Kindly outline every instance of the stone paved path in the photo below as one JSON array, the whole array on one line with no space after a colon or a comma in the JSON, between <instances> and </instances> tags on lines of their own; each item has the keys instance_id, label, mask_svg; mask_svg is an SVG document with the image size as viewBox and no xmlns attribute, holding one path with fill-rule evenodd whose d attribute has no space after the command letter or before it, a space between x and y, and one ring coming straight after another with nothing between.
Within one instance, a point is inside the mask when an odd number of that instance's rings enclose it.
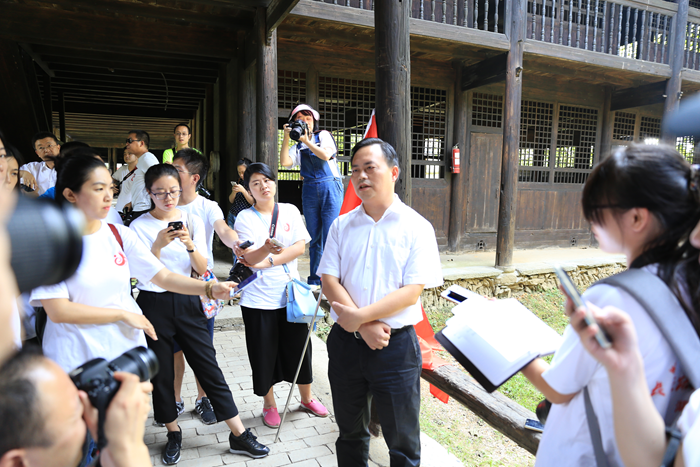
<instances>
[{"instance_id":1,"label":"stone paved path","mask_svg":"<svg viewBox=\"0 0 700 467\"><path fill-rule=\"evenodd\" d=\"M226 424L204 425L192 411L197 393L193 372L187 367L183 387L183 399L186 405L185 412L178 420L183 433L182 457L177 466L182 467L198 466L207 467L227 465L258 467L274 467L292 464L301 467L336 467L335 444L338 430L332 416L319 418L299 410L300 404L299 392L296 388L278 443L273 443L276 431L263 425L261 416L262 398L253 394L251 372L245 346L244 331L240 330L215 333L214 340L218 362L230 387L239 410L243 424L257 436L259 441L271 448L270 456L262 459L252 459L246 456L229 453L228 437L230 432ZM151 454L153 466L162 466L161 453L166 441L167 428L152 426L152 413L147 422L145 440ZM290 383L281 383L275 386L275 393L279 409L283 408L289 393ZM331 403L327 394L313 394L330 408Z\"/></svg>"}]
</instances>

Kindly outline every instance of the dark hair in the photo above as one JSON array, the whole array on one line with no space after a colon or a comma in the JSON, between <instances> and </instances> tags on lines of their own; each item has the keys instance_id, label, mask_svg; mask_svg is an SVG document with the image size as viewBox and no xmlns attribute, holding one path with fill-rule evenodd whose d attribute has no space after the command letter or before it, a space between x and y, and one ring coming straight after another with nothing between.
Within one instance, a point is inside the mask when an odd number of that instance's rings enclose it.
<instances>
[{"instance_id":1,"label":"dark hair","mask_svg":"<svg viewBox=\"0 0 700 467\"><path fill-rule=\"evenodd\" d=\"M252 164L253 162L249 159L244 157L237 162L237 166L245 165L246 167Z\"/></svg>"},{"instance_id":2,"label":"dark hair","mask_svg":"<svg viewBox=\"0 0 700 467\"><path fill-rule=\"evenodd\" d=\"M274 173L271 168L267 165L259 162L255 162L247 166L246 170L244 174L244 185L249 191L249 183L251 178L253 174L259 173L263 175L267 178L275 182L276 182L276 178Z\"/></svg>"},{"instance_id":3,"label":"dark hair","mask_svg":"<svg viewBox=\"0 0 700 467\"><path fill-rule=\"evenodd\" d=\"M351 166L355 155L359 150L367 146L376 145L380 146L383 155L387 164L390 168L399 167L399 162L397 154L394 148L388 143L378 138L366 138L357 143L352 149L350 162Z\"/></svg>"},{"instance_id":4,"label":"dark hair","mask_svg":"<svg viewBox=\"0 0 700 467\"><path fill-rule=\"evenodd\" d=\"M147 149L149 148L150 142L150 137L148 133L144 130L131 130L127 133L130 134L134 134L138 140L139 140L143 141Z\"/></svg>"},{"instance_id":5,"label":"dark hair","mask_svg":"<svg viewBox=\"0 0 700 467\"><path fill-rule=\"evenodd\" d=\"M301 115L309 116L313 118L313 129L314 127L313 133L318 133L322 130L319 127L319 122L314 117L313 113L309 110L303 109L305 110L301 110L294 114L290 116L289 121L289 122L293 122L298 114L303 114Z\"/></svg>"},{"instance_id":6,"label":"dark hair","mask_svg":"<svg viewBox=\"0 0 700 467\"><path fill-rule=\"evenodd\" d=\"M159 179L166 176L171 176L175 178L179 186L181 187L181 181L177 170L172 164L157 164L150 167L146 172L144 176L144 183L147 190L150 194L152 185ZM154 201L151 198L151 206L150 211L156 208Z\"/></svg>"},{"instance_id":7,"label":"dark hair","mask_svg":"<svg viewBox=\"0 0 700 467\"><path fill-rule=\"evenodd\" d=\"M60 141L58 139L54 134L50 132L43 131L35 134L32 139L32 148L36 150L36 142L39 140L51 137L57 145L60 145Z\"/></svg>"},{"instance_id":8,"label":"dark hair","mask_svg":"<svg viewBox=\"0 0 700 467\"><path fill-rule=\"evenodd\" d=\"M208 173L209 168L209 164L206 158L202 154L191 148L185 148L187 149L182 149L176 152L173 158L173 162L177 159L181 159L191 174L200 174L200 182L204 180Z\"/></svg>"},{"instance_id":9,"label":"dark hair","mask_svg":"<svg viewBox=\"0 0 700 467\"><path fill-rule=\"evenodd\" d=\"M104 162L100 159L99 160L94 156L100 156L91 148L82 148L77 148L67 157L58 158L56 162L57 180L55 190L55 197L56 201L65 202L63 191L68 188L77 193L88 179L92 171L99 167L105 168Z\"/></svg>"},{"instance_id":10,"label":"dark hair","mask_svg":"<svg viewBox=\"0 0 700 467\"><path fill-rule=\"evenodd\" d=\"M18 149L12 144L8 143L3 140L5 145L6 153L6 157L10 157L16 159L19 166L22 166L24 162L24 158ZM0 135L0 139L2 139L1 137Z\"/></svg>"},{"instance_id":11,"label":"dark hair","mask_svg":"<svg viewBox=\"0 0 700 467\"><path fill-rule=\"evenodd\" d=\"M659 264L658 275L669 287L677 297L700 335L700 318L695 310L700 310L700 265L698 261L699 251L690 244L690 234L700 220L700 203L691 189L691 166L676 150L668 146L632 145L617 151L596 165L585 184L582 195L583 215L589 222L603 225L604 209L611 208L615 218L631 208L646 208L658 221L663 231L646 245L643 252L629 264L631 268L639 268L651 264ZM687 303L686 294L691 296L691 303Z\"/></svg>"},{"instance_id":12,"label":"dark hair","mask_svg":"<svg viewBox=\"0 0 700 467\"><path fill-rule=\"evenodd\" d=\"M185 123L178 123L174 128L173 133L175 133L178 127L179 127L183 126L187 128L188 132L188 134L192 134L191 129L189 125Z\"/></svg>"},{"instance_id":13,"label":"dark hair","mask_svg":"<svg viewBox=\"0 0 700 467\"><path fill-rule=\"evenodd\" d=\"M79 141L69 141L71 142L64 143L61 147L59 157L65 157L69 155L77 148L90 148L89 144Z\"/></svg>"},{"instance_id":14,"label":"dark hair","mask_svg":"<svg viewBox=\"0 0 700 467\"><path fill-rule=\"evenodd\" d=\"M9 451L14 449L38 447L49 447L52 443L45 429L45 420L42 412L38 389L30 374L32 369L44 363L45 358L41 355L39 346L27 345L12 356L0 368L0 426L0 458Z\"/></svg>"}]
</instances>

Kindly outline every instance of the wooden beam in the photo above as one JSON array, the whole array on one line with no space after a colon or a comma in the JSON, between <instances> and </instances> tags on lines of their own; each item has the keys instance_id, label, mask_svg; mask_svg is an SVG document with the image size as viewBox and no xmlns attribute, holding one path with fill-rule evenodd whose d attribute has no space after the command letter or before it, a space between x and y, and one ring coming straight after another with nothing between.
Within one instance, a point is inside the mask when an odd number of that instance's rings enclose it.
<instances>
[{"instance_id":1,"label":"wooden beam","mask_svg":"<svg viewBox=\"0 0 700 467\"><path fill-rule=\"evenodd\" d=\"M298 4L299 0L272 0L267 8L266 15L266 39L267 45L270 45L271 36L272 34L287 16L294 7Z\"/></svg>"},{"instance_id":2,"label":"wooden beam","mask_svg":"<svg viewBox=\"0 0 700 467\"><path fill-rule=\"evenodd\" d=\"M59 112L59 138L61 142L66 142L66 119L65 112L66 114L65 104L65 100L63 91L59 91L58 114Z\"/></svg>"},{"instance_id":3,"label":"wooden beam","mask_svg":"<svg viewBox=\"0 0 700 467\"><path fill-rule=\"evenodd\" d=\"M446 393L476 414L494 428L508 437L531 454L535 455L542 435L524 428L526 419L537 419L535 414L498 392L488 393L471 377L453 365L446 365L433 370L422 369L422 378Z\"/></svg>"},{"instance_id":4,"label":"wooden beam","mask_svg":"<svg viewBox=\"0 0 700 467\"><path fill-rule=\"evenodd\" d=\"M466 91L482 86L499 82L506 80L506 68L508 53L504 53L487 59L477 64L464 67L462 71L461 90Z\"/></svg>"},{"instance_id":5,"label":"wooden beam","mask_svg":"<svg viewBox=\"0 0 700 467\"><path fill-rule=\"evenodd\" d=\"M395 186L395 191L403 202L410 206L412 190L411 163L412 159L411 144L411 122L410 89L411 81L410 40L408 19L410 15L410 2L389 0L374 3L375 9L375 27L376 115L378 136L393 146L398 155L400 174Z\"/></svg>"},{"instance_id":6,"label":"wooden beam","mask_svg":"<svg viewBox=\"0 0 700 467\"><path fill-rule=\"evenodd\" d=\"M77 72L62 71L58 74L57 81L63 83L67 82L74 83L113 85L124 85L135 88L139 86L148 87L156 87L164 90L164 84L162 76L154 74L142 75L136 76L132 73L128 74L120 74L118 70L113 73L96 75ZM168 87L175 89L183 89L204 90L206 83L194 82L187 78L183 79L178 79L168 78Z\"/></svg>"},{"instance_id":7,"label":"wooden beam","mask_svg":"<svg viewBox=\"0 0 700 467\"><path fill-rule=\"evenodd\" d=\"M277 144L277 131L278 127L277 114L278 105L277 84L277 31L272 31L270 46L266 41L266 10L258 7L256 15L256 42L255 47L257 52L256 67L256 129L257 161L266 163L277 174L278 163Z\"/></svg>"},{"instance_id":8,"label":"wooden beam","mask_svg":"<svg viewBox=\"0 0 700 467\"><path fill-rule=\"evenodd\" d=\"M501 268L508 272L513 272L512 259L513 255L516 220L520 125L523 73L523 45L526 33L526 0L513 0L510 4L512 8L511 24L505 26L510 30L511 49L508 54L505 93L503 111L503 142L501 172L501 189L499 205L496 258L496 266Z\"/></svg>"},{"instance_id":9,"label":"wooden beam","mask_svg":"<svg viewBox=\"0 0 700 467\"><path fill-rule=\"evenodd\" d=\"M100 51L59 48L53 47L35 46L35 55L48 62L75 64L87 63L95 61L110 63L109 68L121 68L126 66L141 65L161 66L168 68L218 71L221 62L217 60L199 60L185 56L176 56L170 55L166 57L133 53L114 53L106 54Z\"/></svg>"},{"instance_id":10,"label":"wooden beam","mask_svg":"<svg viewBox=\"0 0 700 467\"><path fill-rule=\"evenodd\" d=\"M611 97L610 110L614 111L643 106L664 103L666 99L666 89L668 84L668 80L664 80L659 82L643 85L637 87L614 91Z\"/></svg>"},{"instance_id":11,"label":"wooden beam","mask_svg":"<svg viewBox=\"0 0 700 467\"><path fill-rule=\"evenodd\" d=\"M73 113L102 115L155 118L175 118L181 120L193 119L194 110L180 109L170 109L166 111L161 108L155 108L135 107L132 105L114 105L83 103L74 103L68 102L65 104L66 112Z\"/></svg>"},{"instance_id":12,"label":"wooden beam","mask_svg":"<svg viewBox=\"0 0 700 467\"><path fill-rule=\"evenodd\" d=\"M688 20L689 4L689 0L678 0L678 11L676 16L673 21L672 30L672 39L669 63L671 70L671 75L666 87L666 99L664 105L664 118L677 110L682 95L681 88L682 83L681 74L685 52L686 35ZM661 138L663 142L675 146L676 136L663 128Z\"/></svg>"},{"instance_id":13,"label":"wooden beam","mask_svg":"<svg viewBox=\"0 0 700 467\"><path fill-rule=\"evenodd\" d=\"M203 71L189 70L180 70L176 68L170 68L162 71L160 67L152 67L146 64L142 66L134 65L131 70L124 68L109 68L110 63L106 62L101 64L86 62L72 65L60 63L52 63L53 69L57 72L73 72L101 76L108 76L112 75L123 76L132 76L137 77L141 74L147 73L150 74L152 79L164 82L163 75L168 79L183 80L208 84L214 84L218 78L218 71L202 70Z\"/></svg>"},{"instance_id":14,"label":"wooden beam","mask_svg":"<svg viewBox=\"0 0 700 467\"><path fill-rule=\"evenodd\" d=\"M448 234L448 248L452 251L457 251L465 228L466 195L468 182L468 161L469 153L467 149L468 129L468 92L462 89L463 77L462 73L464 69L461 63L457 62L453 64L456 70L454 106L454 140L461 152L460 165L460 173L452 173L451 177L450 212Z\"/></svg>"},{"instance_id":15,"label":"wooden beam","mask_svg":"<svg viewBox=\"0 0 700 467\"><path fill-rule=\"evenodd\" d=\"M88 13L34 7L21 4L2 1L0 5L3 21L0 35L28 43L71 47L75 46L97 50L103 47L108 47L122 51L140 51L173 53L206 57L232 58L235 54L236 31L216 30L192 25L186 28L177 28L170 24L134 19L128 17L120 18L101 17Z\"/></svg>"},{"instance_id":16,"label":"wooden beam","mask_svg":"<svg viewBox=\"0 0 700 467\"><path fill-rule=\"evenodd\" d=\"M39 66L49 77L54 78L55 74L53 70L44 62L40 56L33 51L31 46L26 43L20 42L19 45Z\"/></svg>"}]
</instances>

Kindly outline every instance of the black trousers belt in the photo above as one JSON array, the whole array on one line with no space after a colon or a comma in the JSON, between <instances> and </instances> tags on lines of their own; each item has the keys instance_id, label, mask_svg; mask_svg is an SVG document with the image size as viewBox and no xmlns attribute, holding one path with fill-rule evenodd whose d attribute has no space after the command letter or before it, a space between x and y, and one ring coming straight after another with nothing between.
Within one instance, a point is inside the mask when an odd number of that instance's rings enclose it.
<instances>
[{"instance_id":1,"label":"black trousers belt","mask_svg":"<svg viewBox=\"0 0 700 467\"><path fill-rule=\"evenodd\" d=\"M406 325L406 326L399 328L392 328L390 334L393 335L400 333L414 326L412 325ZM356 332L353 333L356 339L363 339L360 333L356 331Z\"/></svg>"}]
</instances>

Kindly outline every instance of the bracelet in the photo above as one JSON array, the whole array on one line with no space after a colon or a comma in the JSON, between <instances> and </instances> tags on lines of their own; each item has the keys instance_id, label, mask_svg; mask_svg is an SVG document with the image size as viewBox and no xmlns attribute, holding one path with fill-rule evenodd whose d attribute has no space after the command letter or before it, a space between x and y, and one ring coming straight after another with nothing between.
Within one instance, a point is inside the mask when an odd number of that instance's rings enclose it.
<instances>
[{"instance_id":1,"label":"bracelet","mask_svg":"<svg viewBox=\"0 0 700 467\"><path fill-rule=\"evenodd\" d=\"M215 298L212 294L212 290L215 283L214 281L208 281L210 282L206 282L205 289L205 294L208 299L212 300Z\"/></svg>"}]
</instances>

